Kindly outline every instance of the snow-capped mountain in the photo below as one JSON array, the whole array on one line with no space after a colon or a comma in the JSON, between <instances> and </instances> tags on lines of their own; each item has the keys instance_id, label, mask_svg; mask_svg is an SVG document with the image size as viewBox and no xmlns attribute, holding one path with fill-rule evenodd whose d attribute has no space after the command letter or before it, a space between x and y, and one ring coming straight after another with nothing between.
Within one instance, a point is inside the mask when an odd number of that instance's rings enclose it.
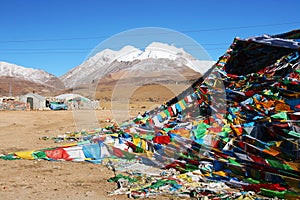
<instances>
[{"instance_id":1,"label":"snow-capped mountain","mask_svg":"<svg viewBox=\"0 0 300 200\"><path fill-rule=\"evenodd\" d=\"M91 57L80 65L74 68L59 78L69 89L83 84L89 84L95 81L115 72L127 70L138 72L139 75L149 75L149 72L154 73L165 72L162 74L172 73L172 71L181 71L185 69L191 70L195 73L203 74L213 65L214 61L204 60L198 60L180 48L163 43L153 42L143 50L141 50L132 46L126 46L118 51L107 49L103 50Z\"/></svg>"},{"instance_id":2,"label":"snow-capped mountain","mask_svg":"<svg viewBox=\"0 0 300 200\"><path fill-rule=\"evenodd\" d=\"M30 68L27 68L13 64L5 62L0 62L0 76L4 76L11 77L19 78L34 82L42 84L47 84L47 82L53 79L55 79L57 78L53 75L42 70Z\"/></svg>"},{"instance_id":3,"label":"snow-capped mountain","mask_svg":"<svg viewBox=\"0 0 300 200\"><path fill-rule=\"evenodd\" d=\"M0 79L2 86L0 89L3 94L6 94L8 90L4 83L10 83L12 86L12 90L17 90L14 94L21 94L29 91L24 87L30 86L31 90L35 90L38 92L45 92L64 89L64 84L55 76L42 70L24 67L9 63L5 62L0 62ZM24 88L21 88L23 84Z\"/></svg>"}]
</instances>

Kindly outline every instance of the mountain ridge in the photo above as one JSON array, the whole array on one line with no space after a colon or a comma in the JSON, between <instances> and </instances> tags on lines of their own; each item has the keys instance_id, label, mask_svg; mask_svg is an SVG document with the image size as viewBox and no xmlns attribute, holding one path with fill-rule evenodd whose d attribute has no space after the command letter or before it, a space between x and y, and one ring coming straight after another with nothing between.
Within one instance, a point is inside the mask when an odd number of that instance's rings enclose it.
<instances>
[{"instance_id":1,"label":"mountain ridge","mask_svg":"<svg viewBox=\"0 0 300 200\"><path fill-rule=\"evenodd\" d=\"M64 85L59 79L59 78L43 70L30 68L25 67L10 63L2 61L0 61L0 82L1 84L0 89L1 95L10 95L11 91L15 95L20 95L25 93L34 91L45 94L49 94L64 89ZM9 86L6 85L9 84Z\"/></svg>"},{"instance_id":2,"label":"mountain ridge","mask_svg":"<svg viewBox=\"0 0 300 200\"><path fill-rule=\"evenodd\" d=\"M143 50L137 48L129 45L124 47L117 51L109 49L105 49L95 54L86 60L86 61L59 77L68 89L69 88L75 87L81 84L88 84L96 80L96 76L102 78L115 71L128 69L128 65L130 69L139 70L135 67L140 65L140 70L147 72L146 68L141 66L141 62L147 65L155 60L161 61L161 64L157 63L161 67L155 70L166 71L165 66L161 65L174 66L169 73L172 73L172 70L177 70L177 68L181 68L190 69L196 72L199 76L204 73L212 66L214 62L209 60L198 60L183 50L183 48L178 48L174 46L158 42L154 42L150 44Z\"/></svg>"},{"instance_id":3,"label":"mountain ridge","mask_svg":"<svg viewBox=\"0 0 300 200\"><path fill-rule=\"evenodd\" d=\"M29 87L37 92L51 91L75 88L81 85L87 85L99 82L101 78L109 83L117 81L117 78L122 78L130 81L128 77L132 78L136 77L136 80L144 83L173 81L174 77L170 76L174 74L178 75L175 78L182 82L194 79L207 71L215 62L207 60L198 60L188 53L182 48L178 48L172 45L157 42L153 42L142 50L130 45L124 46L119 50L105 49L88 58L87 60L58 77L43 70L37 69L29 68L6 62L0 60L0 76L2 82L9 81L21 82L28 86L30 81L34 87ZM8 93L7 88L3 86L1 91ZM25 90L16 93L24 93ZM163 76L167 80L162 80Z\"/></svg>"}]
</instances>

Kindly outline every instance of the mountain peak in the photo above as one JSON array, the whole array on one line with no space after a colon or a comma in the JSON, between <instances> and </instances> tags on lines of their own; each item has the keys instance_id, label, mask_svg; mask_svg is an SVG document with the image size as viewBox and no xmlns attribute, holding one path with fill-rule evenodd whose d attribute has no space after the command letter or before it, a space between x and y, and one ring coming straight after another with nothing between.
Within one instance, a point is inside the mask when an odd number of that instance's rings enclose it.
<instances>
[{"instance_id":1,"label":"mountain peak","mask_svg":"<svg viewBox=\"0 0 300 200\"><path fill-rule=\"evenodd\" d=\"M105 49L99 52L77 67L68 72L59 78L64 82L66 87L74 87L79 85L77 84L88 84L95 79L106 76L110 73L119 71L124 69L132 67L137 63L144 62L154 63L168 66L179 67L185 67L190 69L196 72L203 74L213 65L213 61L202 61L198 60L188 53L182 48L178 48L172 45L167 44L158 42L152 42L144 49L139 49L133 46L129 45L123 47L119 50ZM164 59L162 60L158 62L158 59ZM161 69L157 68L158 72ZM98 72L97 76L95 72Z\"/></svg>"},{"instance_id":2,"label":"mountain peak","mask_svg":"<svg viewBox=\"0 0 300 200\"><path fill-rule=\"evenodd\" d=\"M0 78L2 83L8 81L12 84L14 94L22 94L22 93L34 90L38 92L42 92L53 91L63 89L64 87L63 83L59 79L53 75L49 73L39 69L28 68L14 64L2 61L0 61ZM5 84L1 84L0 90L1 92L8 93L9 88L5 87Z\"/></svg>"},{"instance_id":3,"label":"mountain peak","mask_svg":"<svg viewBox=\"0 0 300 200\"><path fill-rule=\"evenodd\" d=\"M147 49L149 50L153 49L158 50L162 50L171 52L175 53L179 53L180 51L180 53L184 52L187 53L182 49L184 48L179 48L173 45L166 44L166 43L157 42L153 42L149 44L146 48L147 51Z\"/></svg>"},{"instance_id":4,"label":"mountain peak","mask_svg":"<svg viewBox=\"0 0 300 200\"><path fill-rule=\"evenodd\" d=\"M55 77L55 76L44 71L39 69L28 68L14 64L6 62L0 61L0 76L4 76L20 78L38 83L44 84L45 81Z\"/></svg>"},{"instance_id":5,"label":"mountain peak","mask_svg":"<svg viewBox=\"0 0 300 200\"><path fill-rule=\"evenodd\" d=\"M94 60L96 59L98 61L104 58L105 58L106 61L112 61L116 60L120 62L131 62L135 60L142 60L150 58L161 59L159 58L164 58L174 60L179 57L183 56L188 59L195 60L197 60L195 58L186 52L185 52L183 48L178 48L175 46L164 43L158 42L152 42L143 50L137 48L133 46L129 45L123 47L119 50L105 49L97 53L95 56L91 57L93 61Z\"/></svg>"}]
</instances>

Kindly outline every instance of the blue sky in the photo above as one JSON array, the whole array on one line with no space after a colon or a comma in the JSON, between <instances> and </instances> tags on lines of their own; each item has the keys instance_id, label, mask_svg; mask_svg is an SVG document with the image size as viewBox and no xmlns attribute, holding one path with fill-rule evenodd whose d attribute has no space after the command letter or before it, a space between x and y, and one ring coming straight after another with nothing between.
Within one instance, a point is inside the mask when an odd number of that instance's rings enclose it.
<instances>
[{"instance_id":1,"label":"blue sky","mask_svg":"<svg viewBox=\"0 0 300 200\"><path fill-rule=\"evenodd\" d=\"M27 67L42 69L55 75L60 76L72 68L82 63L93 49L106 39L121 32L132 29L146 27L158 27L170 29L181 32L193 39L204 47L213 60L217 60L226 50L236 36L243 38L263 34L276 34L300 28L299 0L267 0L263 1L259 0L245 1L241 0L223 1L211 0L207 1L195 0L174 0L170 1L154 0L149 1L135 0L122 1L112 0L101 1L97 0L28 0L24 1L14 0L2 0L0 10L0 61L4 61Z\"/></svg>"}]
</instances>

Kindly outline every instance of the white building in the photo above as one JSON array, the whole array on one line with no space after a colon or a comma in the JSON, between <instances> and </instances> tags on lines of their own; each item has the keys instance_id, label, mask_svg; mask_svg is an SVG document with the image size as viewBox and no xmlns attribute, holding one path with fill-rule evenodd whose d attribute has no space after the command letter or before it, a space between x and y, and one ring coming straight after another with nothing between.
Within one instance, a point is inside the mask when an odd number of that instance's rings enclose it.
<instances>
[{"instance_id":1,"label":"white building","mask_svg":"<svg viewBox=\"0 0 300 200\"><path fill-rule=\"evenodd\" d=\"M27 94L20 96L20 102L24 102L29 104L30 105L30 109L34 109L38 110L45 109L46 107L46 98L38 94L34 93L27 93Z\"/></svg>"}]
</instances>

